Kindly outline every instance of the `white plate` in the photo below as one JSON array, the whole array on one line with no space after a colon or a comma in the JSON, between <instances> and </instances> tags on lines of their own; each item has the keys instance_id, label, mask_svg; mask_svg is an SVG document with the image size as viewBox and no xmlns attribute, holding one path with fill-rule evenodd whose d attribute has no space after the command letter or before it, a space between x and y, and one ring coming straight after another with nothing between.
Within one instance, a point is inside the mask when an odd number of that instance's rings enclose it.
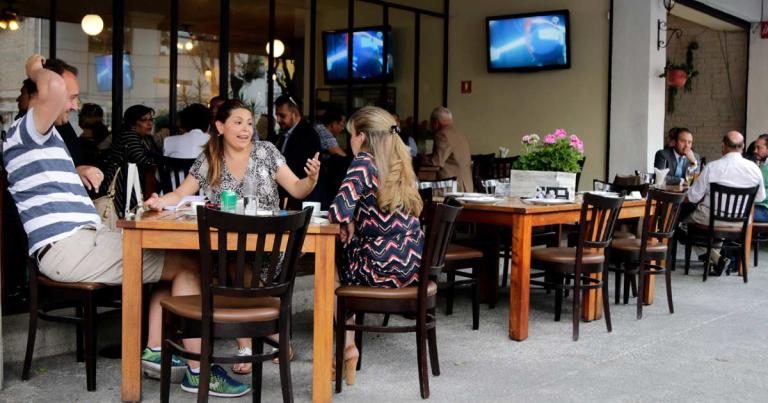
<instances>
[{"instance_id":1,"label":"white plate","mask_svg":"<svg viewBox=\"0 0 768 403\"><path fill-rule=\"evenodd\" d=\"M619 197L619 194L615 192L607 191L588 191L584 193L587 193L604 197Z\"/></svg>"},{"instance_id":2,"label":"white plate","mask_svg":"<svg viewBox=\"0 0 768 403\"><path fill-rule=\"evenodd\" d=\"M479 204L494 204L502 200L494 197L486 196L482 196L476 197L466 196L464 197L457 197L458 200L466 203Z\"/></svg>"},{"instance_id":3,"label":"white plate","mask_svg":"<svg viewBox=\"0 0 768 403\"><path fill-rule=\"evenodd\" d=\"M446 191L445 196L453 196L458 198L467 197L481 198L486 197L492 197L488 194L482 193L477 193L455 192L447 192Z\"/></svg>"},{"instance_id":4,"label":"white plate","mask_svg":"<svg viewBox=\"0 0 768 403\"><path fill-rule=\"evenodd\" d=\"M521 198L524 202L533 204L546 205L572 204L576 203L575 201L563 199L545 199L525 198Z\"/></svg>"}]
</instances>

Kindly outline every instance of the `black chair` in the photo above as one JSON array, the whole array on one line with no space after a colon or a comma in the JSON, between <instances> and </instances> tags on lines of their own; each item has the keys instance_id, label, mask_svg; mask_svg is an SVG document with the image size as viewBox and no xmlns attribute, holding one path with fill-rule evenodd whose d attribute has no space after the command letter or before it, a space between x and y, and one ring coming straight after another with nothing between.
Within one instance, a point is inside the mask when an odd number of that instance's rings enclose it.
<instances>
[{"instance_id":1,"label":"black chair","mask_svg":"<svg viewBox=\"0 0 768 403\"><path fill-rule=\"evenodd\" d=\"M440 375L436 335L436 316L435 312L437 291L436 278L443 271L445 254L453 232L454 223L462 208L440 204L435 207L433 216L428 226L421 266L419 270L419 282L418 286L399 288L377 288L365 286L342 286L336 289L337 303L335 372L335 389L338 394L342 389L341 383L345 334L347 330L355 331L355 338L360 354L358 365L359 370L362 360L362 332L372 332L393 333L416 332L418 370L421 396L424 400L429 397L429 389L427 355L427 342L429 346L429 358L433 376ZM383 326L365 325L363 316L367 313L402 314L415 315L416 324L405 326ZM356 324L347 324L346 320L352 314L356 314Z\"/></svg>"},{"instance_id":2,"label":"black chair","mask_svg":"<svg viewBox=\"0 0 768 403\"><path fill-rule=\"evenodd\" d=\"M483 181L490 178L492 176L493 164L495 158L495 154L491 153L492 154L482 154L472 155L472 169L473 183L475 191L480 193L484 188Z\"/></svg>"},{"instance_id":3,"label":"black chair","mask_svg":"<svg viewBox=\"0 0 768 403\"><path fill-rule=\"evenodd\" d=\"M29 275L30 288L29 327L25 358L21 376L22 380L29 380L36 337L38 319L75 324L76 328L76 356L78 362L86 361L86 383L88 391L96 391L97 322L99 317L109 312L97 313L97 306L119 308L121 286L111 286L100 283L67 283L55 281L40 273L37 263L34 258L29 258L27 267ZM55 310L75 307L75 315L56 314L50 312Z\"/></svg>"},{"instance_id":4,"label":"black chair","mask_svg":"<svg viewBox=\"0 0 768 403\"><path fill-rule=\"evenodd\" d=\"M200 362L198 402L205 402L208 398L211 363L252 363L253 401L261 401L262 362L279 356L279 369L284 403L293 401L289 353L289 333L293 286L296 272L296 266L312 213L312 208L284 216L246 216L222 212L199 206L197 212L201 259L201 295L169 297L160 302L163 308L163 341L161 357L161 401L169 402L171 358L174 353ZM214 338L248 337L253 340L253 356L214 355ZM235 242L237 247L235 264L232 273L228 273L227 253L218 253L218 275L214 278L212 273L214 268L212 244L220 251L228 250L228 245ZM202 337L201 353L195 353L184 349L177 339ZM279 348L277 352L263 353L263 343ZM279 332L278 344L267 337ZM256 240L248 240L248 235L256 236Z\"/></svg>"},{"instance_id":5,"label":"black chair","mask_svg":"<svg viewBox=\"0 0 768 403\"><path fill-rule=\"evenodd\" d=\"M685 238L685 275L689 273L691 251L693 246L701 246L707 248L703 278L703 282L707 280L709 273L709 263L712 250L716 242L722 242L722 250L736 250L737 268L741 264L744 284L748 282L748 257L746 253L746 237L749 221L758 187L742 188L731 187L716 183L711 183L709 191L710 211L709 224L688 223ZM730 268L726 268L726 274L729 274Z\"/></svg>"},{"instance_id":6,"label":"black chair","mask_svg":"<svg viewBox=\"0 0 768 403\"><path fill-rule=\"evenodd\" d=\"M638 277L638 291L640 296L637 300L637 318L642 319L643 296L645 295L645 275L654 275L665 274L665 279L668 305L670 313L674 313L671 288L671 260L668 255L670 249L664 241L670 242L673 237L679 216L680 208L685 197L684 193L670 193L655 189L651 189L647 198L641 239L615 239L611 244L610 256L619 262L616 267L610 270L616 272L615 283L615 303L619 303L621 278L624 273L624 303L628 303L628 293L630 278ZM667 264L664 266L654 263L663 260Z\"/></svg>"},{"instance_id":7,"label":"black chair","mask_svg":"<svg viewBox=\"0 0 768 403\"><path fill-rule=\"evenodd\" d=\"M603 273L604 262L607 260L605 255L611 243L613 230L624 200L616 197L603 197L585 193L581 209L578 244L576 248L561 247L538 249L532 250L531 268L542 270L547 274L544 281L531 280L531 284L541 285L545 288L555 289L555 320L559 322L564 290L573 290L573 341L579 340L580 298L581 289L602 289L602 302L608 333L612 330L608 300L607 278L592 278L591 274ZM573 284L564 282L566 278L573 278Z\"/></svg>"},{"instance_id":8,"label":"black chair","mask_svg":"<svg viewBox=\"0 0 768 403\"><path fill-rule=\"evenodd\" d=\"M189 173L189 170L196 159L182 159L167 157L162 157L157 167L158 173L160 180L161 189L164 194L171 192L182 183Z\"/></svg>"},{"instance_id":9,"label":"black chair","mask_svg":"<svg viewBox=\"0 0 768 403\"><path fill-rule=\"evenodd\" d=\"M752 237L752 246L754 257L754 266L757 267L758 263L759 246L762 244L768 244L768 223L762 222L753 222Z\"/></svg>"}]
</instances>

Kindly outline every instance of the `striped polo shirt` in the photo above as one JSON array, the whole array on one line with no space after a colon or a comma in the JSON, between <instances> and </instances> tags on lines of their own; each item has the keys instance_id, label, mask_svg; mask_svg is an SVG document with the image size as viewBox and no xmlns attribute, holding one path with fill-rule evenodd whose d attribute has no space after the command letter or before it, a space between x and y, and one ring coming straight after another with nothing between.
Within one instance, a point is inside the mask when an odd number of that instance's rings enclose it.
<instances>
[{"instance_id":1,"label":"striped polo shirt","mask_svg":"<svg viewBox=\"0 0 768 403\"><path fill-rule=\"evenodd\" d=\"M65 238L86 225L100 227L100 220L77 172L63 140L54 127L44 134L38 133L34 123L33 108L26 115L16 120L8 132L3 151L3 160L8 177L8 188L15 202L28 239L29 251L30 256L41 247Z\"/></svg>"}]
</instances>

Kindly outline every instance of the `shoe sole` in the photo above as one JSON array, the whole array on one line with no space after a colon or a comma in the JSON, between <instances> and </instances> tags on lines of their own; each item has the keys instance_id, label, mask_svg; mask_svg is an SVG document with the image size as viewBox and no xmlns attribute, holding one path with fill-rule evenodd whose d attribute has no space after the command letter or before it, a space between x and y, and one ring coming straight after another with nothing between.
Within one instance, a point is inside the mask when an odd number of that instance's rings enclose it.
<instances>
[{"instance_id":1,"label":"shoe sole","mask_svg":"<svg viewBox=\"0 0 768 403\"><path fill-rule=\"evenodd\" d=\"M142 361L142 368L143 374L149 378L156 379L160 379L161 370L161 366L158 364L146 361ZM171 383L181 383L185 372L186 368L185 366L177 366L171 368Z\"/></svg>"},{"instance_id":2,"label":"shoe sole","mask_svg":"<svg viewBox=\"0 0 768 403\"><path fill-rule=\"evenodd\" d=\"M209 396L223 397L228 398L239 397L244 395L250 392L251 388L250 387L241 393L237 394L226 394L213 391L209 391ZM181 389L187 392L197 394L198 392L198 388L189 387L182 384Z\"/></svg>"}]
</instances>

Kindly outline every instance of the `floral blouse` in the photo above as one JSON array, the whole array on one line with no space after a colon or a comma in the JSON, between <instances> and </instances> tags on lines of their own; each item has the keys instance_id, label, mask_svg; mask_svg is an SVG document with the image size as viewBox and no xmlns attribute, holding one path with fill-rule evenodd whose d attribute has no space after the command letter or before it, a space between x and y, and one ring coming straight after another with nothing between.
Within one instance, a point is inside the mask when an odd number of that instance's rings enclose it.
<instances>
[{"instance_id":1,"label":"floral blouse","mask_svg":"<svg viewBox=\"0 0 768 403\"><path fill-rule=\"evenodd\" d=\"M212 203L216 204L220 203L220 193L225 190L234 190L240 199L245 196L246 184L251 180L251 186L258 200L260 208L276 210L279 206L278 186L276 180L276 174L280 167L286 163L283 156L272 143L264 141L256 141L252 148L246 173L242 180L237 180L228 169L225 159L222 169L221 179L217 187L211 187L207 180L209 165L206 157L203 152L193 164L190 170L190 174L197 181L200 188Z\"/></svg>"}]
</instances>

